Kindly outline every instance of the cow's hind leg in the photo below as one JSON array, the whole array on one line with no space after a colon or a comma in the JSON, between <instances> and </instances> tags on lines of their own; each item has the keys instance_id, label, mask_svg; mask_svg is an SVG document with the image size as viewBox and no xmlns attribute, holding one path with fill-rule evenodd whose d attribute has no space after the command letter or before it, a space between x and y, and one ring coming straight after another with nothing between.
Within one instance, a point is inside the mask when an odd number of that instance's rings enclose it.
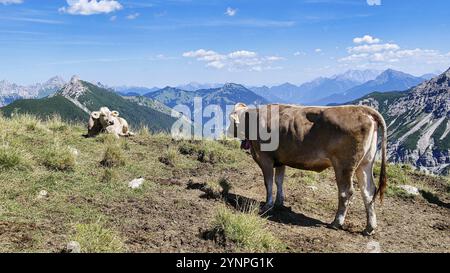
<instances>
[{"instance_id":1,"label":"cow's hind leg","mask_svg":"<svg viewBox=\"0 0 450 273\"><path fill-rule=\"evenodd\" d=\"M342 228L344 223L350 201L353 194L353 185L352 183L353 169L349 168L345 168L335 167L335 172L338 188L338 209L334 221L330 224L331 228L338 229Z\"/></svg>"},{"instance_id":2,"label":"cow's hind leg","mask_svg":"<svg viewBox=\"0 0 450 273\"><path fill-rule=\"evenodd\" d=\"M275 202L275 206L278 207L282 207L284 202L283 183L285 172L286 167L284 166L280 166L282 167L276 167L275 172L275 177L277 188L277 193Z\"/></svg>"},{"instance_id":3,"label":"cow's hind leg","mask_svg":"<svg viewBox=\"0 0 450 273\"><path fill-rule=\"evenodd\" d=\"M262 209L263 213L268 211L272 209L274 204L273 203L273 192L272 194L273 188L273 180L274 174L273 167L267 167L263 169L263 173L266 191L266 202Z\"/></svg>"},{"instance_id":4,"label":"cow's hind leg","mask_svg":"<svg viewBox=\"0 0 450 273\"><path fill-rule=\"evenodd\" d=\"M367 218L367 225L364 231L364 235L373 235L377 226L376 215L374 205L375 201L376 187L374 182L373 173L373 165L374 165L377 146L377 134L375 133L373 137L370 149L360 164L356 172L358 183L365 206L366 210Z\"/></svg>"}]
</instances>

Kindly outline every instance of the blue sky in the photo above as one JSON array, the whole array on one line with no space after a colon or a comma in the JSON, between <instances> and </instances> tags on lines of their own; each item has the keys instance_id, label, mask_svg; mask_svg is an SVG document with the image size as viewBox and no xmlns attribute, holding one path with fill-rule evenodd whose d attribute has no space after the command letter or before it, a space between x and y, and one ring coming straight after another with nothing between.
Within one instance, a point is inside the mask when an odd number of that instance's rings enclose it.
<instances>
[{"instance_id":1,"label":"blue sky","mask_svg":"<svg viewBox=\"0 0 450 273\"><path fill-rule=\"evenodd\" d=\"M111 85L128 85L157 86L176 85L193 81L206 83L233 82L253 85L272 84L287 82L298 84L319 76L328 76L348 70L369 68L380 69L393 68L417 75L444 70L450 66L450 0L423 1L419 0L257 0L222 1L216 0L98 0L94 1L82 0L0 0L0 78L23 84L41 82L55 75L60 75L66 78L76 74L89 81L98 81Z\"/></svg>"}]
</instances>

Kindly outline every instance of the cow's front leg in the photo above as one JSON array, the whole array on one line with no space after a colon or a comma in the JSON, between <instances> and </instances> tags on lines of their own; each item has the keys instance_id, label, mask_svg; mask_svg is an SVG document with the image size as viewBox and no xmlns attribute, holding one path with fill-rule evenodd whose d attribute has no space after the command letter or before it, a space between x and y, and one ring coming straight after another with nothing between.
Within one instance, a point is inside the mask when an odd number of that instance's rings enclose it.
<instances>
[{"instance_id":1,"label":"cow's front leg","mask_svg":"<svg viewBox=\"0 0 450 273\"><path fill-rule=\"evenodd\" d=\"M283 182L285 174L285 166L280 166L282 167L277 167L275 170L275 179L277 187L277 193L275 202L275 206L278 207L283 207L284 199L283 186Z\"/></svg>"},{"instance_id":2,"label":"cow's front leg","mask_svg":"<svg viewBox=\"0 0 450 273\"><path fill-rule=\"evenodd\" d=\"M273 207L273 193L272 195L273 187L273 181L274 175L273 166L268 166L263 168L263 172L265 185L266 189L266 202L262 209L262 213L266 212L272 209Z\"/></svg>"}]
</instances>

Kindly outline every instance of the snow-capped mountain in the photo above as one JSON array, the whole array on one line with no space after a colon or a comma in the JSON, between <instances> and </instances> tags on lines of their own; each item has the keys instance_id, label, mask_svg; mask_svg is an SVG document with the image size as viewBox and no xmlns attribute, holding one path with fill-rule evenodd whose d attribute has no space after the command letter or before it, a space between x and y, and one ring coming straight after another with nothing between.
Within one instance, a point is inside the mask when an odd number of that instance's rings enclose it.
<instances>
[{"instance_id":1,"label":"snow-capped mountain","mask_svg":"<svg viewBox=\"0 0 450 273\"><path fill-rule=\"evenodd\" d=\"M340 93L371 80L375 79L382 72L375 70L348 70L346 72L329 77L320 77L308 82L304 83L299 86L294 85L290 83L285 83L281 85L269 87L248 87L254 92L272 102L280 102L304 104L308 104L336 93Z\"/></svg>"},{"instance_id":2,"label":"snow-capped mountain","mask_svg":"<svg viewBox=\"0 0 450 273\"><path fill-rule=\"evenodd\" d=\"M9 82L4 80L0 82L0 106L6 105L18 99L41 98L48 96L56 92L62 88L65 83L64 79L58 76L55 76L43 83L39 83L27 86L24 86Z\"/></svg>"},{"instance_id":3,"label":"snow-capped mountain","mask_svg":"<svg viewBox=\"0 0 450 273\"><path fill-rule=\"evenodd\" d=\"M364 83L373 80L382 73L382 71L376 70L366 69L368 70L349 70L341 74L336 75L331 77L331 79L339 80L343 81L346 80L354 82Z\"/></svg>"},{"instance_id":4,"label":"snow-capped mountain","mask_svg":"<svg viewBox=\"0 0 450 273\"><path fill-rule=\"evenodd\" d=\"M180 85L175 88L177 88L182 90L191 91L195 91L203 89L210 89L219 88L223 86L225 84L215 83L205 83L191 82L189 83L184 85Z\"/></svg>"},{"instance_id":5,"label":"snow-capped mountain","mask_svg":"<svg viewBox=\"0 0 450 273\"><path fill-rule=\"evenodd\" d=\"M362 97L370 93L375 92L403 91L415 86L425 81L425 79L418 77L405 73L391 69L387 69L373 80L371 80L362 84L349 89L343 92L336 92L327 97L320 99L315 101L315 104L321 105L325 105L335 103L339 104L354 100Z\"/></svg>"}]
</instances>

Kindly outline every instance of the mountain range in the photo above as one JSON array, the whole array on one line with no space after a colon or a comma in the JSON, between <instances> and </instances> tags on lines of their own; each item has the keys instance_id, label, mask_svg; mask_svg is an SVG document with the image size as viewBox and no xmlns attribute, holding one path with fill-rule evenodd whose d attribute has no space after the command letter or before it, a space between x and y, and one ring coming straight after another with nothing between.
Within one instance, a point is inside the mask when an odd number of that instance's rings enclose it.
<instances>
[{"instance_id":1,"label":"mountain range","mask_svg":"<svg viewBox=\"0 0 450 273\"><path fill-rule=\"evenodd\" d=\"M228 83L219 88L205 89L193 91L189 91L171 87L166 87L158 91L149 93L143 96L160 102L171 108L179 104L188 105L192 113L194 109L194 98L198 97L202 98L202 106L215 105L219 105L224 113L226 112L226 106L234 105L240 101L249 105L253 104L254 105L265 104L269 102L262 97L256 94L242 85L232 83Z\"/></svg>"},{"instance_id":2,"label":"mountain range","mask_svg":"<svg viewBox=\"0 0 450 273\"><path fill-rule=\"evenodd\" d=\"M54 93L63 87L65 83L64 79L58 76L55 76L43 83L38 83L33 85L25 86L20 85L3 80L4 81L0 81L0 107L8 104L18 99L25 98L42 98Z\"/></svg>"},{"instance_id":3,"label":"mountain range","mask_svg":"<svg viewBox=\"0 0 450 273\"><path fill-rule=\"evenodd\" d=\"M398 91L406 90L419 84L426 80L426 78L418 77L409 74L389 69L382 73L374 79L349 89L344 92L337 92L329 96L316 101L315 104L321 105L325 105L334 103L338 103L336 104L347 102L355 99L360 98L368 94L373 92L377 92Z\"/></svg>"},{"instance_id":4,"label":"mountain range","mask_svg":"<svg viewBox=\"0 0 450 273\"><path fill-rule=\"evenodd\" d=\"M425 169L435 173L450 173L450 69L440 75L422 83L415 87L409 90L400 92L378 92L372 93L352 102L354 104L363 104L371 106L379 110L385 118L388 125L389 139L388 149L389 159L392 162L409 163L419 168Z\"/></svg>"},{"instance_id":5,"label":"mountain range","mask_svg":"<svg viewBox=\"0 0 450 273\"><path fill-rule=\"evenodd\" d=\"M286 83L276 86L269 87L265 86L261 87L250 87L250 89L259 95L262 96L271 102L304 104L311 104L320 99L331 95L335 93L341 93L351 88L376 78L381 72L376 70L349 70L344 73L332 76L333 77L320 77L312 81L302 84L298 86L290 83Z\"/></svg>"},{"instance_id":6,"label":"mountain range","mask_svg":"<svg viewBox=\"0 0 450 273\"><path fill-rule=\"evenodd\" d=\"M116 110L135 128L141 125L145 125L154 131L169 131L175 119L166 113L157 110L126 99L112 91L82 80L75 76L65 85L61 89L52 95L39 99L25 99L17 100L10 104L0 109L5 116L10 116L14 113L27 113L36 115L45 118L57 114L64 120L71 121L86 122L89 117L90 112L98 110L100 107L107 106L112 110Z\"/></svg>"}]
</instances>

